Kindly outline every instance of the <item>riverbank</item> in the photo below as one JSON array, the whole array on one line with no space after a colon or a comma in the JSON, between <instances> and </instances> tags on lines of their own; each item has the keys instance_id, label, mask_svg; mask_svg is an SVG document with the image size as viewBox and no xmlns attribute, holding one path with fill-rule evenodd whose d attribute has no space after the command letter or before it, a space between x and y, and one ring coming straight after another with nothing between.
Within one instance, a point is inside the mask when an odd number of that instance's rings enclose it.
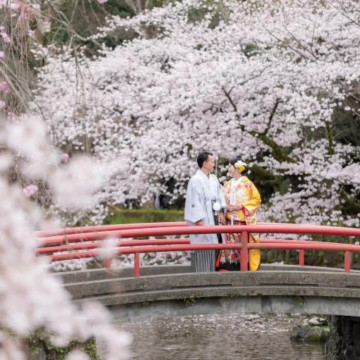
<instances>
[{"instance_id":1,"label":"riverbank","mask_svg":"<svg viewBox=\"0 0 360 360\"><path fill-rule=\"evenodd\" d=\"M120 224L137 223L160 222L171 222L184 221L184 214L183 210L171 209L157 209L151 208L131 209L115 208L111 208L109 215L104 222L107 224Z\"/></svg>"}]
</instances>

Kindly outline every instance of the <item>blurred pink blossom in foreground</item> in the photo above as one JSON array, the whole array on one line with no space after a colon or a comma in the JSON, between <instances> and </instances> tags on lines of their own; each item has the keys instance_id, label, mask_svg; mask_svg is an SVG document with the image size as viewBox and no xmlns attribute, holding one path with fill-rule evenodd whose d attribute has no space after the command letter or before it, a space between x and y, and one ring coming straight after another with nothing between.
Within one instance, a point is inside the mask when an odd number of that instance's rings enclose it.
<instances>
[{"instance_id":1,"label":"blurred pink blossom in foreground","mask_svg":"<svg viewBox=\"0 0 360 360\"><path fill-rule=\"evenodd\" d=\"M60 159L61 163L63 164L68 163L68 162L70 158L68 154L66 153L62 153Z\"/></svg>"},{"instance_id":2,"label":"blurred pink blossom in foreground","mask_svg":"<svg viewBox=\"0 0 360 360\"><path fill-rule=\"evenodd\" d=\"M20 7L20 5L15 3L14 3L10 5L10 8L15 11L19 9Z\"/></svg>"},{"instance_id":3,"label":"blurred pink blossom in foreground","mask_svg":"<svg viewBox=\"0 0 360 360\"><path fill-rule=\"evenodd\" d=\"M6 43L10 43L11 41L10 37L9 36L6 32L2 31L4 32L1 32L1 36L4 42Z\"/></svg>"},{"instance_id":4,"label":"blurred pink blossom in foreground","mask_svg":"<svg viewBox=\"0 0 360 360\"><path fill-rule=\"evenodd\" d=\"M70 294L64 289L60 280L48 273L48 262L34 256L34 250L38 243L34 230L48 227L49 216L33 201L28 200L39 190L34 181L46 181L48 188L61 196L72 195L71 206L75 201L73 194L78 194L80 199L88 196L92 199L84 203L92 202L94 192L102 187L101 179L108 180L104 173L108 166L84 156L73 159L68 166L59 166L60 153L52 145L47 136L46 129L40 118L23 115L15 124L8 120L0 131L0 146L9 150L0 155L0 195L2 202L0 209L0 238L0 251L2 255L0 259L0 315L0 359L15 360L23 360L27 358L19 344L17 348L17 337L23 338L39 329L48 337L54 346L65 347L74 339L81 341L94 337L100 344L104 360L124 360L129 358L128 347L131 339L124 333L117 330L111 323L110 313L100 304L89 302L80 307L72 303ZM21 157L22 164L21 170L35 180L22 189L25 196L19 191L18 186L9 182L6 171ZM70 354L68 360L83 360L87 358L78 351ZM17 336L5 337L7 333L1 329L8 329ZM62 199L62 205L67 205L66 200ZM94 179L94 185L90 185ZM99 173L98 177L93 175Z\"/></svg>"},{"instance_id":5,"label":"blurred pink blossom in foreground","mask_svg":"<svg viewBox=\"0 0 360 360\"><path fill-rule=\"evenodd\" d=\"M27 186L23 189L23 191L26 197L30 197L35 194L38 190L38 187L36 186L37 185L31 184Z\"/></svg>"},{"instance_id":6,"label":"blurred pink blossom in foreground","mask_svg":"<svg viewBox=\"0 0 360 360\"><path fill-rule=\"evenodd\" d=\"M2 92L6 94L10 93L10 88L8 84L5 80L1 81L0 82L0 92Z\"/></svg>"},{"instance_id":7,"label":"blurred pink blossom in foreground","mask_svg":"<svg viewBox=\"0 0 360 360\"><path fill-rule=\"evenodd\" d=\"M103 4L109 0L97 0L99 4Z\"/></svg>"}]
</instances>

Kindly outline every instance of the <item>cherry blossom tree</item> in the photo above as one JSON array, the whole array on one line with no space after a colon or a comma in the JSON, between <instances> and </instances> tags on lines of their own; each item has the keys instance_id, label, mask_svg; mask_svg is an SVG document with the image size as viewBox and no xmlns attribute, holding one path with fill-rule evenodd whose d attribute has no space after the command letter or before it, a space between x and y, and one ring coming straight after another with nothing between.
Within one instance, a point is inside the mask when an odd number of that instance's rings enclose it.
<instances>
[{"instance_id":1,"label":"cherry blossom tree","mask_svg":"<svg viewBox=\"0 0 360 360\"><path fill-rule=\"evenodd\" d=\"M104 359L128 359L127 345L129 340L127 335L117 331L112 325L109 313L98 303L89 303L80 308L71 302L71 297L64 289L60 280L47 272L49 268L46 260L35 256L35 250L39 241L35 234L35 230L42 229L57 228L61 226L60 221L43 213L42 209L32 200L38 190L36 185L30 184L22 190L18 183L12 183L7 176L10 167L14 165L16 158L22 157L21 170L29 181L44 181L53 193L55 203L61 203L63 208L80 211L88 206L92 206L92 196L114 170L109 164L100 164L84 156L73 159L65 164L61 164L61 153L47 140L45 127L41 120L34 117L24 116L15 124L2 118L0 129L0 143L3 150L0 155L0 193L2 199L0 229L0 247L2 255L0 259L0 293L1 297L0 312L0 335L2 347L1 353L4 358L17 360L24 358L22 339L36 332L55 346L63 347L73 340L84 341L93 337L104 346ZM84 354L74 353L73 358L84 358Z\"/></svg>"},{"instance_id":2,"label":"cherry blossom tree","mask_svg":"<svg viewBox=\"0 0 360 360\"><path fill-rule=\"evenodd\" d=\"M277 221L358 224L357 214L359 190L359 146L342 141L337 113L347 114L358 123L359 61L359 8L356 1L265 1L219 1L210 2L185 1L144 12L130 19L112 17L93 39L99 42L112 32L129 30L136 33L136 37L113 48L102 47L95 58L73 58L71 50L49 56L39 75L38 92L32 108L40 108L55 144L71 152L84 151L104 160L115 160L122 155L130 159L131 165L126 181L113 178L103 189L109 196L109 203L122 204L140 199L145 201L159 191L174 198L183 197L187 181L196 168L194 160L199 149L209 149L218 155L221 164L234 155L240 155L252 167L255 184L271 184L270 197L263 208L263 218Z\"/></svg>"},{"instance_id":3,"label":"cherry blossom tree","mask_svg":"<svg viewBox=\"0 0 360 360\"><path fill-rule=\"evenodd\" d=\"M98 26L104 25L106 17L114 13L120 13L124 15L131 15L153 5L153 1L138 1L126 0L110 4L104 0L60 0L56 1L44 0L0 0L0 110L6 111L11 115L28 111L28 102L32 97L32 90L36 73L35 68L42 65L44 57L53 45L61 47L63 44L72 48L75 57L78 47L86 43L88 54L92 52L92 46L96 46L86 38L95 31Z\"/></svg>"},{"instance_id":4,"label":"cherry blossom tree","mask_svg":"<svg viewBox=\"0 0 360 360\"><path fill-rule=\"evenodd\" d=\"M252 1L221 0L208 2L186 0L142 12L130 19L110 17L107 26L86 40L99 46L96 56L90 56L85 48L47 46L37 43L27 20L44 25L43 14L36 1L0 1L0 10L18 21L18 28L6 24L1 26L0 71L0 111L7 112L9 120L0 122L0 192L2 200L0 231L1 240L0 277L0 328L10 330L21 336L38 329L54 337L55 344L64 345L74 338L84 339L98 335L108 346L107 358L119 358L127 340L111 327L106 310L94 304L80 310L74 307L60 283L46 272L47 265L33 255L37 242L33 230L61 225L35 204L35 199L53 214L74 214L71 221L75 223L93 210L87 222L101 222L109 205L142 203L160 191L174 199L183 197L188 179L196 169L195 159L199 150L212 150L219 158L219 175L223 174L227 159L239 155L251 166L253 179L264 195L263 220L358 225L360 184L359 143L344 135L343 124L356 127L359 122L359 71L360 8L355 0L328 0L321 2L308 0ZM18 74L8 67L10 57L18 54L16 44L28 39L27 47L46 64L38 69L35 98L30 87L21 87ZM1 337L10 355L19 360L22 355L12 338L3 333ZM11 115L11 104L24 99L20 94L29 94L17 108L18 112L28 108L27 99L32 99L30 106L33 116ZM130 34L128 40L121 41L116 47L106 47L108 36L118 32ZM14 167L20 176L15 183L10 175ZM140 12L145 2L133 3ZM19 30L17 38L10 28Z\"/></svg>"},{"instance_id":5,"label":"cherry blossom tree","mask_svg":"<svg viewBox=\"0 0 360 360\"><path fill-rule=\"evenodd\" d=\"M39 43L35 32L46 33L46 14L41 12L40 1L0 0L0 193L2 199L0 229L1 247L0 274L0 329L1 357L5 359L25 359L28 354L24 354L24 339L34 333L56 346L63 347L75 340L82 341L94 338L104 346L103 357L109 359L123 359L128 358L127 346L129 339L127 335L116 330L111 323L110 314L98 303L89 303L81 307L73 304L70 296L64 289L61 280L48 273L49 267L46 260L35 257L35 250L39 243L34 230L56 228L63 226L60 219L45 213L35 201L40 189L45 188L52 204L56 204L56 211L83 213L101 202L99 188L114 175L125 170L124 164L101 163L86 156L75 156L70 160L67 154L61 154L47 138L47 131L41 119L28 115L19 116L20 112L28 108L27 102L31 97L31 89L29 85L34 75L30 70L31 52L37 52ZM72 359L84 359L84 353L75 352L70 355Z\"/></svg>"}]
</instances>

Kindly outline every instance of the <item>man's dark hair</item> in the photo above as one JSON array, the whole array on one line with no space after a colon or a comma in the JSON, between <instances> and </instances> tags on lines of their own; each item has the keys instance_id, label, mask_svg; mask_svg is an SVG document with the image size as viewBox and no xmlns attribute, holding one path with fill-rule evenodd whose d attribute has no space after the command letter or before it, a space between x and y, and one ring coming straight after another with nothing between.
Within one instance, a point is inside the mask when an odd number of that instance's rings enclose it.
<instances>
[{"instance_id":1,"label":"man's dark hair","mask_svg":"<svg viewBox=\"0 0 360 360\"><path fill-rule=\"evenodd\" d=\"M202 168L203 164L207 159L208 161L209 156L213 156L213 154L209 152L205 152L207 151L203 152L200 152L198 155L197 159L197 163L200 169Z\"/></svg>"}]
</instances>

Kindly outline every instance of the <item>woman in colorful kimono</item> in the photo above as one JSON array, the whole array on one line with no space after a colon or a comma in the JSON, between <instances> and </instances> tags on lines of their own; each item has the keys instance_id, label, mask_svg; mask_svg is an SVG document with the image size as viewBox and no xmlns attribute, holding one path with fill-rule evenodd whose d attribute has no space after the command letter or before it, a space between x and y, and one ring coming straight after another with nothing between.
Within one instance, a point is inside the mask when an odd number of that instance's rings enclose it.
<instances>
[{"instance_id":1,"label":"woman in colorful kimono","mask_svg":"<svg viewBox=\"0 0 360 360\"><path fill-rule=\"evenodd\" d=\"M222 189L225 197L227 207L226 220L226 225L256 224L256 211L261 203L261 197L255 185L245 175L247 172L247 165L239 159L235 158L230 161L228 168L228 173L231 179L225 183ZM218 270L240 270L240 252L237 250L221 250L217 259L216 266ZM260 268L261 254L260 249L251 249L249 252L249 271L255 271ZM241 243L241 233L239 234L225 234L224 239L225 243ZM249 237L249 243L255 242L259 242L258 234L251 234Z\"/></svg>"}]
</instances>

